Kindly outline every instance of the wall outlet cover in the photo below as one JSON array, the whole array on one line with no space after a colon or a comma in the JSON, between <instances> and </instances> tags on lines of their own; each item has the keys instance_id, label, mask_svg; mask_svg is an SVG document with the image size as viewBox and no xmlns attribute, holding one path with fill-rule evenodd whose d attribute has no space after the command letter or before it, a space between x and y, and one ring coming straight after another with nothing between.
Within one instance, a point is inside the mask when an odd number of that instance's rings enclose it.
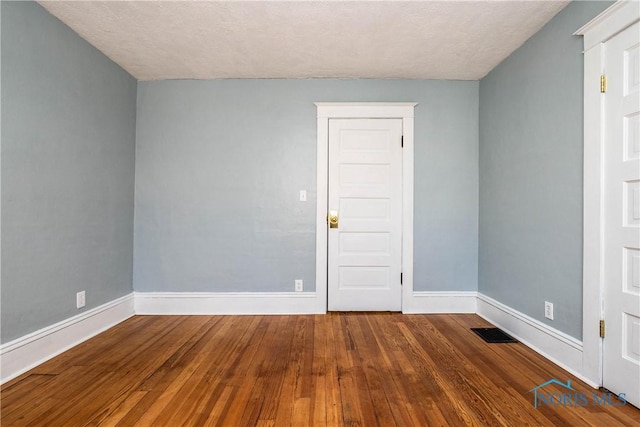
<instances>
[{"instance_id":1,"label":"wall outlet cover","mask_svg":"<svg viewBox=\"0 0 640 427\"><path fill-rule=\"evenodd\" d=\"M545 318L552 320L554 320L553 305L553 303L546 301L545 302Z\"/></svg>"},{"instance_id":2,"label":"wall outlet cover","mask_svg":"<svg viewBox=\"0 0 640 427\"><path fill-rule=\"evenodd\" d=\"M86 304L86 296L85 291L80 291L82 292L78 292L76 296L76 301L77 307L78 309L84 307Z\"/></svg>"},{"instance_id":3,"label":"wall outlet cover","mask_svg":"<svg viewBox=\"0 0 640 427\"><path fill-rule=\"evenodd\" d=\"M303 280L299 279L296 279L295 282L295 291L298 292L303 292Z\"/></svg>"}]
</instances>

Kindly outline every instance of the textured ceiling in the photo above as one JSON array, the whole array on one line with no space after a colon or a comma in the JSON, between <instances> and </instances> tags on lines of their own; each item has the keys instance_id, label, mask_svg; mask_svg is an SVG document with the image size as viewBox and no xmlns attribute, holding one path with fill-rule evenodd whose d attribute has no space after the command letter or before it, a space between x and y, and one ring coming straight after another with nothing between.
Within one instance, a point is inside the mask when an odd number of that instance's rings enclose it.
<instances>
[{"instance_id":1,"label":"textured ceiling","mask_svg":"<svg viewBox=\"0 0 640 427\"><path fill-rule=\"evenodd\" d=\"M399 78L477 80L483 77L567 5L567 1L236 1L66 1L38 1L44 7L139 80L242 78Z\"/></svg>"}]
</instances>

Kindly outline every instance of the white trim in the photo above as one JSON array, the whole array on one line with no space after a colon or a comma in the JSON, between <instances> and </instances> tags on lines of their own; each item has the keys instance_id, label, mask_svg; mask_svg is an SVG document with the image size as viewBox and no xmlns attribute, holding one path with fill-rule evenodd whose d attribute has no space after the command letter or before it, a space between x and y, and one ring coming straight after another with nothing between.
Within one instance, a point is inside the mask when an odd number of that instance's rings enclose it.
<instances>
[{"instance_id":1,"label":"white trim","mask_svg":"<svg viewBox=\"0 0 640 427\"><path fill-rule=\"evenodd\" d=\"M640 1L618 1L575 33L584 36L584 148L583 255L583 345L582 375L593 384L602 385L602 341L598 333L598 321L603 318L603 230L603 214L604 204L602 198L603 179L604 115L604 100L600 90L600 77L604 72L604 42L640 19Z\"/></svg>"},{"instance_id":2,"label":"white trim","mask_svg":"<svg viewBox=\"0 0 640 427\"><path fill-rule=\"evenodd\" d=\"M414 231L414 132L414 123L413 114L414 106L410 106L410 111L406 111L406 114L411 114L411 117L407 116L403 117L403 161L402 196L403 209L402 216L402 294L402 310L405 314L413 301L414 287L413 288Z\"/></svg>"},{"instance_id":3,"label":"white trim","mask_svg":"<svg viewBox=\"0 0 640 427\"><path fill-rule=\"evenodd\" d=\"M495 300L481 293L478 293L477 308L478 315L506 332L547 359L584 381L592 387L597 388L598 384L582 374L583 346L581 341L543 323Z\"/></svg>"},{"instance_id":4,"label":"white trim","mask_svg":"<svg viewBox=\"0 0 640 427\"><path fill-rule=\"evenodd\" d=\"M616 2L604 11L574 33L574 35L580 35L584 36L584 50L586 51L606 41L624 29L636 22L640 17L640 2L637 0L627 1L629 0L622 0Z\"/></svg>"},{"instance_id":5,"label":"white trim","mask_svg":"<svg viewBox=\"0 0 640 427\"><path fill-rule=\"evenodd\" d=\"M317 309L326 312L328 300L327 290L328 276L328 252L328 240L327 225L328 201L328 119L324 117L317 117L317 186L316 192L317 196L316 205L317 209L316 218L316 276L315 289L317 297ZM318 108L318 115L321 109Z\"/></svg>"},{"instance_id":6,"label":"white trim","mask_svg":"<svg viewBox=\"0 0 640 427\"><path fill-rule=\"evenodd\" d=\"M604 101L599 89L601 71L601 57L603 53L603 46L599 44L584 53L584 115L583 194L583 343L584 352L583 374L597 384L602 385L602 340L599 336L597 326L603 315L602 305L603 301L603 242L603 204L601 200L603 184L602 167L603 158L602 145L604 128L600 119L601 111L604 107Z\"/></svg>"},{"instance_id":7,"label":"white trim","mask_svg":"<svg viewBox=\"0 0 640 427\"><path fill-rule=\"evenodd\" d=\"M326 313L324 307L318 309L318 294L310 292L284 292L264 293L224 292L220 293L198 292L135 292L118 299L0 346L0 355L3 383L41 364L55 356L135 315L207 315L280 314L285 315ZM476 291L417 291L411 293L409 298L404 301L403 312L408 314L431 313L475 313L508 333L552 362L594 387L600 385L582 372L583 348L582 342Z\"/></svg>"},{"instance_id":8,"label":"white trim","mask_svg":"<svg viewBox=\"0 0 640 427\"><path fill-rule=\"evenodd\" d=\"M403 313L408 314L425 314L446 313L450 314L459 313L476 313L477 309L477 292L473 291L414 291L403 302Z\"/></svg>"},{"instance_id":9,"label":"white trim","mask_svg":"<svg viewBox=\"0 0 640 427\"><path fill-rule=\"evenodd\" d=\"M135 311L137 315L248 315L253 314L257 315L284 314L292 315L299 314L324 314L326 310L318 310L317 297L316 293L310 292L171 292L135 292Z\"/></svg>"},{"instance_id":10,"label":"white trim","mask_svg":"<svg viewBox=\"0 0 640 427\"><path fill-rule=\"evenodd\" d=\"M317 102L317 109L317 178L316 251L316 312L327 312L327 228L326 224L328 188L328 132L329 118L399 118L403 120L403 215L402 222L403 244L402 262L403 284L403 312L413 293L413 208L414 186L414 109L417 103L343 103Z\"/></svg>"},{"instance_id":11,"label":"white trim","mask_svg":"<svg viewBox=\"0 0 640 427\"><path fill-rule=\"evenodd\" d=\"M317 110L317 117L326 119L333 118L414 118L414 108L418 103L391 102L349 103L316 102Z\"/></svg>"},{"instance_id":12,"label":"white trim","mask_svg":"<svg viewBox=\"0 0 640 427\"><path fill-rule=\"evenodd\" d=\"M0 348L1 383L8 381L100 333L133 316L134 312L134 298L132 293L87 311L4 344Z\"/></svg>"}]
</instances>

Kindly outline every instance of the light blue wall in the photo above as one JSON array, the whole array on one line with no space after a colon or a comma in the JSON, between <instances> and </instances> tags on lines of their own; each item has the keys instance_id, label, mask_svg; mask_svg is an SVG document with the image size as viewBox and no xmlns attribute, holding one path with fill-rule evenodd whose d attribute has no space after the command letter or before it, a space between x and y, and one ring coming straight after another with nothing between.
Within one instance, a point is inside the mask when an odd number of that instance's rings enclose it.
<instances>
[{"instance_id":1,"label":"light blue wall","mask_svg":"<svg viewBox=\"0 0 640 427\"><path fill-rule=\"evenodd\" d=\"M141 291L293 291L294 278L304 279L306 291L315 287L316 107L312 104L317 101L414 101L419 103L415 111L415 290L477 290L478 180L478 82L375 80L220 80L145 82L138 84L134 289ZM308 190L308 203L298 202L298 191Z\"/></svg>"},{"instance_id":2,"label":"light blue wall","mask_svg":"<svg viewBox=\"0 0 640 427\"><path fill-rule=\"evenodd\" d=\"M2 162L1 166L2 282L1 305L2 343L52 324L131 292L134 190L136 81L35 2L2 2L1 7ZM81 310L76 310L76 292L86 290L87 307Z\"/></svg>"},{"instance_id":3,"label":"light blue wall","mask_svg":"<svg viewBox=\"0 0 640 427\"><path fill-rule=\"evenodd\" d=\"M582 224L583 122L583 69L582 38L571 34L608 6L609 2L573 2L480 82L480 223L479 246L479 291L503 303L574 337L582 338ZM544 300L554 303L555 321L544 319Z\"/></svg>"}]
</instances>

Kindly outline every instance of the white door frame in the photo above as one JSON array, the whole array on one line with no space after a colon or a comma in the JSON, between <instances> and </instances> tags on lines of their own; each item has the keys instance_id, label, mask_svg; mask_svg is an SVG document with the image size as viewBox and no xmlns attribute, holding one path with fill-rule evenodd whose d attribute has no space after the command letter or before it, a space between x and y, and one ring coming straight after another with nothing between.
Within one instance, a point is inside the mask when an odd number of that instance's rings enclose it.
<instances>
[{"instance_id":1,"label":"white door frame","mask_svg":"<svg viewBox=\"0 0 640 427\"><path fill-rule=\"evenodd\" d=\"M598 323L603 318L604 297L603 257L604 231L603 217L604 207L603 193L604 175L603 167L604 137L604 98L600 91L600 77L604 72L604 43L621 31L640 20L640 3L636 1L618 1L573 34L584 36L584 172L583 233L583 356L582 375L596 386L603 386L602 368L603 344L598 332Z\"/></svg>"},{"instance_id":2,"label":"white door frame","mask_svg":"<svg viewBox=\"0 0 640 427\"><path fill-rule=\"evenodd\" d=\"M328 262L327 257L328 229L326 221L328 197L328 132L330 119L359 118L402 118L403 135L402 196L403 200L402 215L402 267L403 279L402 302L403 309L413 295L413 208L414 186L414 108L417 103L333 103L317 102L317 109L317 204L316 227L316 288L317 312L327 312L327 274Z\"/></svg>"}]
</instances>

